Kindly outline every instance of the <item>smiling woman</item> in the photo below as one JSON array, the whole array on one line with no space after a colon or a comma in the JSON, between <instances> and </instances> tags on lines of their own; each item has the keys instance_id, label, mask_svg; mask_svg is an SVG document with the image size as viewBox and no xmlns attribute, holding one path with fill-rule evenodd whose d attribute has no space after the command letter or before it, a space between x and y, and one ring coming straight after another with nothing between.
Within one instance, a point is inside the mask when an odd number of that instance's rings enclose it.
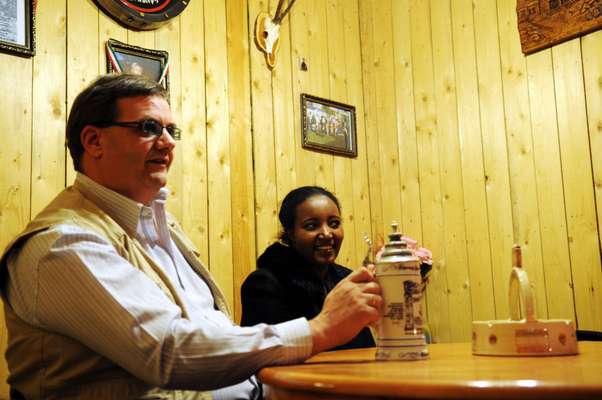
<instances>
[{"instance_id":1,"label":"smiling woman","mask_svg":"<svg viewBox=\"0 0 602 400\"><path fill-rule=\"evenodd\" d=\"M352 271L335 263L339 251L344 237L339 201L332 193L325 189L314 186L305 186L293 190L284 198L279 214L282 230L279 241L269 246L257 261L257 269L247 277L241 288L242 314L241 326L249 326L262 323L274 324L302 317L312 319L321 311L327 294ZM336 349L368 347L374 346L374 341L368 328L364 328L354 339Z\"/></svg>"}]
</instances>

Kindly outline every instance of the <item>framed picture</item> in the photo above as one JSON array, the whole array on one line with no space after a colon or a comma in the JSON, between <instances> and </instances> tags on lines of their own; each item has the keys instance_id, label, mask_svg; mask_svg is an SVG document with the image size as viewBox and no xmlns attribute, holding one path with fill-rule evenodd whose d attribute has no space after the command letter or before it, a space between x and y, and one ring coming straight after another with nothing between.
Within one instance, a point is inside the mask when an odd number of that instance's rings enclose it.
<instances>
[{"instance_id":1,"label":"framed picture","mask_svg":"<svg viewBox=\"0 0 602 400\"><path fill-rule=\"evenodd\" d=\"M169 82L168 78L169 66L169 55L167 51L147 49L140 47L126 44L113 39L109 39L106 44L107 56L107 73L126 73L143 75L155 81L161 83L169 92Z\"/></svg>"},{"instance_id":2,"label":"framed picture","mask_svg":"<svg viewBox=\"0 0 602 400\"><path fill-rule=\"evenodd\" d=\"M35 53L35 10L37 0L0 0L0 51L14 54L26 57L32 57Z\"/></svg>"},{"instance_id":3,"label":"framed picture","mask_svg":"<svg viewBox=\"0 0 602 400\"><path fill-rule=\"evenodd\" d=\"M356 122L355 107L329 100L324 99L306 94L301 94L302 142L302 147L353 157L357 156L357 145Z\"/></svg>"}]
</instances>

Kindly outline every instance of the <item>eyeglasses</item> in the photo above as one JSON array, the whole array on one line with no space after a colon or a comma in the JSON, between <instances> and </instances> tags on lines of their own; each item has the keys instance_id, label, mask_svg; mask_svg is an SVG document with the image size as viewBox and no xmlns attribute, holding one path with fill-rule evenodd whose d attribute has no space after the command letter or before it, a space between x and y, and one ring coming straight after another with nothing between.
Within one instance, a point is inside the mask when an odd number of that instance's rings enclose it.
<instances>
[{"instance_id":1,"label":"eyeglasses","mask_svg":"<svg viewBox=\"0 0 602 400\"><path fill-rule=\"evenodd\" d=\"M151 119L146 119L146 120L127 122L104 122L96 124L97 126L102 127L117 126L135 128L144 133L146 137L156 136L157 137L162 135L164 128L174 140L180 140L181 136L181 129L173 125L162 126L158 121Z\"/></svg>"}]
</instances>

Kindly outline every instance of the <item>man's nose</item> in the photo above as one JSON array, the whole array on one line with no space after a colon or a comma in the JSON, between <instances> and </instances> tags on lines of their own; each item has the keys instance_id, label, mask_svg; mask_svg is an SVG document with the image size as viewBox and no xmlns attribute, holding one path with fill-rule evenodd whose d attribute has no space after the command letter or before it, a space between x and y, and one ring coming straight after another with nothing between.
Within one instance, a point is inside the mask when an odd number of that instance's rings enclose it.
<instances>
[{"instance_id":1,"label":"man's nose","mask_svg":"<svg viewBox=\"0 0 602 400\"><path fill-rule=\"evenodd\" d=\"M170 135L166 128L167 127L163 127L162 132L159 136L156 141L156 145L161 148L163 148L168 147L172 149L175 148L176 144L176 140Z\"/></svg>"}]
</instances>

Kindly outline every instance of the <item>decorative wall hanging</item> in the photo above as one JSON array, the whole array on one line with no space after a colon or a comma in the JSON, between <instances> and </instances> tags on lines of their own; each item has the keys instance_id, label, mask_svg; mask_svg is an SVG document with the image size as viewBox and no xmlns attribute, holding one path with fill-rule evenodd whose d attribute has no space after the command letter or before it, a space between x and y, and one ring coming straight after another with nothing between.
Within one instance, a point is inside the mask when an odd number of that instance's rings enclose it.
<instances>
[{"instance_id":1,"label":"decorative wall hanging","mask_svg":"<svg viewBox=\"0 0 602 400\"><path fill-rule=\"evenodd\" d=\"M169 66L169 55L167 51L147 49L140 47L126 44L113 39L109 39L106 44L107 60L107 73L126 73L143 75L162 84L169 93L169 82L168 78Z\"/></svg>"},{"instance_id":2,"label":"decorative wall hanging","mask_svg":"<svg viewBox=\"0 0 602 400\"><path fill-rule=\"evenodd\" d=\"M103 11L119 22L129 27L141 30L151 30L156 29L181 13L191 0L94 0Z\"/></svg>"},{"instance_id":3,"label":"decorative wall hanging","mask_svg":"<svg viewBox=\"0 0 602 400\"><path fill-rule=\"evenodd\" d=\"M37 4L37 0L13 0L9 1L0 1L0 51L14 54L26 57L32 57L35 53L35 12Z\"/></svg>"},{"instance_id":4,"label":"decorative wall hanging","mask_svg":"<svg viewBox=\"0 0 602 400\"><path fill-rule=\"evenodd\" d=\"M302 140L302 147L312 149L324 151L353 157L357 156L357 145L356 122L355 107L329 100L324 99L306 94L301 94Z\"/></svg>"},{"instance_id":5,"label":"decorative wall hanging","mask_svg":"<svg viewBox=\"0 0 602 400\"><path fill-rule=\"evenodd\" d=\"M602 0L517 0L517 14L518 26L523 54L529 54L598 29L602 28Z\"/></svg>"},{"instance_id":6,"label":"decorative wall hanging","mask_svg":"<svg viewBox=\"0 0 602 400\"><path fill-rule=\"evenodd\" d=\"M255 22L255 41L260 50L265 53L266 61L270 69L274 68L276 63L276 56L279 46L279 37L281 21L288 13L296 0L288 0L288 4L284 10L282 10L285 2L285 0L279 0L274 18L273 18L267 13L263 12L258 15Z\"/></svg>"}]
</instances>

